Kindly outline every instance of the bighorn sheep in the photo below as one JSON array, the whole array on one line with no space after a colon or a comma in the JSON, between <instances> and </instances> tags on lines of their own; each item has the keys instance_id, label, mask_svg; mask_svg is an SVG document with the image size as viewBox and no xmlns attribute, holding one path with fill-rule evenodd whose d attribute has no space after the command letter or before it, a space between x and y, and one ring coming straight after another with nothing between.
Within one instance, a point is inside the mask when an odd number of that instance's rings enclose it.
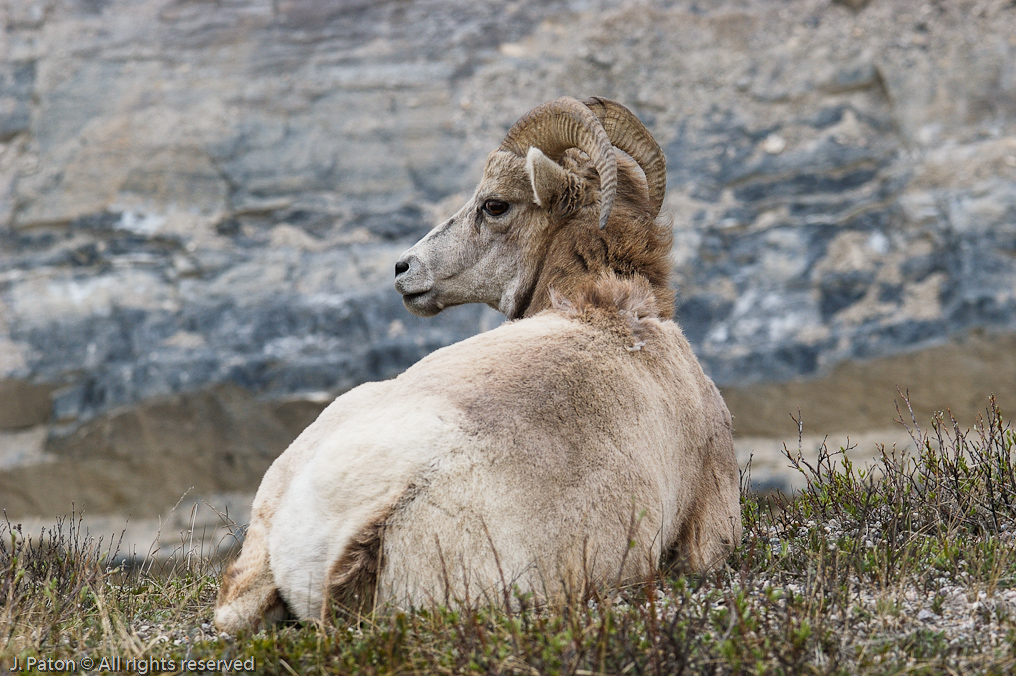
<instances>
[{"instance_id":1,"label":"bighorn sheep","mask_svg":"<svg viewBox=\"0 0 1016 676\"><path fill-rule=\"evenodd\" d=\"M471 200L402 256L396 265L396 287L410 312L429 317L452 305L475 302L488 304L512 319L532 316L551 306L550 289L565 297L610 269L626 279L638 274L651 283L656 300L655 313L668 320L673 314L673 293L669 288L671 231L668 224L656 223L664 198L666 179L664 154L648 131L628 109L612 101L594 97L582 104L574 99L563 98L537 107L514 124L498 150L489 155L482 179Z\"/></svg>"},{"instance_id":2,"label":"bighorn sheep","mask_svg":"<svg viewBox=\"0 0 1016 676\"><path fill-rule=\"evenodd\" d=\"M485 302L518 320L433 353L393 380L365 384L337 398L268 470L257 494L243 551L225 574L215 615L217 625L228 632L293 615L321 618L331 603L455 603L517 588L547 599L582 591L585 584L642 578L668 557L695 571L719 562L741 538L738 474L732 446L730 416L717 389L702 371L679 327L669 320L674 298L667 286L670 227L657 221L665 186L664 158L650 134L628 109L608 100L563 98L524 115L489 159L476 194L456 215L436 228L398 260L396 285L410 311L430 316L453 304Z\"/></svg>"}]
</instances>

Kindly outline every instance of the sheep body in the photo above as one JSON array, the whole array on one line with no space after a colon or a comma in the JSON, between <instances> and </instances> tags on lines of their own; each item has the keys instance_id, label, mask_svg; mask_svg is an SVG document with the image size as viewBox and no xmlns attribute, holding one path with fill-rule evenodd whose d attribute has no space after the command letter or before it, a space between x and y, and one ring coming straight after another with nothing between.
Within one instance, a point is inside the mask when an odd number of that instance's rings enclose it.
<instances>
[{"instance_id":1,"label":"sheep body","mask_svg":"<svg viewBox=\"0 0 1016 676\"><path fill-rule=\"evenodd\" d=\"M716 563L740 537L736 477L730 438L730 417L716 388L702 372L678 326L651 315L653 298L648 285L613 278L601 283L599 298L558 299L557 307L524 321L514 322L431 354L393 380L361 386L338 398L269 469L255 501L249 538L237 567L243 572L246 556L269 560L274 582L255 594L235 575L226 577L216 618L218 626L231 630L281 611L281 602L299 618L321 618L329 599L415 605L500 597L505 585L546 598L582 592L585 584L642 579L670 551L693 570Z\"/></svg>"},{"instance_id":2,"label":"sheep body","mask_svg":"<svg viewBox=\"0 0 1016 676\"><path fill-rule=\"evenodd\" d=\"M658 215L666 186L663 153L630 111L610 101L559 99L524 116L492 154L473 198L402 256L396 266L396 285L410 311L428 317L455 303L484 302L519 320L431 354L393 380L363 385L336 399L269 469L257 494L243 551L224 576L215 623L228 632L293 615L307 619L325 618L332 600L351 607L495 600L514 588L546 600L583 594L588 584L641 579L668 558L693 571L717 564L740 540L739 488L729 412L671 316L674 293L668 288L670 228Z\"/></svg>"}]
</instances>

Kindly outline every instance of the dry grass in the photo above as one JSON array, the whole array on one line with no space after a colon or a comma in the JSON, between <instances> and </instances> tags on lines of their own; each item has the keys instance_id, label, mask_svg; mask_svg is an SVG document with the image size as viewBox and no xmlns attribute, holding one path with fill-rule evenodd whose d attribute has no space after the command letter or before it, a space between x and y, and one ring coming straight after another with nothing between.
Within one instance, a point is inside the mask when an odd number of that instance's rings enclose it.
<instances>
[{"instance_id":1,"label":"dry grass","mask_svg":"<svg viewBox=\"0 0 1016 676\"><path fill-rule=\"evenodd\" d=\"M447 673L548 674L815 673L846 674L1000 674L1016 672L1016 438L992 402L984 421L968 432L941 415L926 430L906 416L920 454L902 458L885 448L876 467L857 469L840 454L826 452L810 467L794 451L787 454L809 483L797 497L744 495L745 540L724 569L700 576L661 575L635 587L605 590L556 610L541 609L518 597L505 606L407 611L389 609L367 616L337 619L334 625L294 624L251 635L217 636L210 623L220 564L182 552L161 570L116 567L116 544L93 541L71 520L30 539L10 524L0 524L0 665L36 658L56 659L147 658L179 666L184 659L255 659L258 671L276 673L440 674Z\"/></svg>"}]
</instances>

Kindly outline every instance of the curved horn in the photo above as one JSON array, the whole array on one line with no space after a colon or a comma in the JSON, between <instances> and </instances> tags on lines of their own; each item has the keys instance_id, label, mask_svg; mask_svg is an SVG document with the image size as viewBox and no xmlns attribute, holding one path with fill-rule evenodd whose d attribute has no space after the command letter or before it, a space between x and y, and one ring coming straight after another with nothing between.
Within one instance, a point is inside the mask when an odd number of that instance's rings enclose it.
<instances>
[{"instance_id":1,"label":"curved horn","mask_svg":"<svg viewBox=\"0 0 1016 676\"><path fill-rule=\"evenodd\" d=\"M581 102L571 97L563 97L536 107L517 121L508 132L500 147L504 151L511 151L525 158L530 147L536 147L553 160L558 161L568 148L577 148L588 154L600 177L600 209L599 228L605 228L613 205L616 189L616 156L609 137L593 112Z\"/></svg>"},{"instance_id":2,"label":"curved horn","mask_svg":"<svg viewBox=\"0 0 1016 676\"><path fill-rule=\"evenodd\" d=\"M645 175L654 218L658 215L662 206L666 189L666 169L664 153L643 123L629 109L617 102L600 97L592 97L582 101L598 118L613 145L630 155L642 169Z\"/></svg>"}]
</instances>

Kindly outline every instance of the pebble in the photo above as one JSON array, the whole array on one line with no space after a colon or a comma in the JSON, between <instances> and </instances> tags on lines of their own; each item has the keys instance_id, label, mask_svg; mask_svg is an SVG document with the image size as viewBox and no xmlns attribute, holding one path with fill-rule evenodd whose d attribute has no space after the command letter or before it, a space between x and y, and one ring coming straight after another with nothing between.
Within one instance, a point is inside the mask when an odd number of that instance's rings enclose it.
<instances>
[{"instance_id":1,"label":"pebble","mask_svg":"<svg viewBox=\"0 0 1016 676\"><path fill-rule=\"evenodd\" d=\"M762 149L769 154L781 154L787 145L786 140L781 136L777 134L771 134L762 142Z\"/></svg>"}]
</instances>

